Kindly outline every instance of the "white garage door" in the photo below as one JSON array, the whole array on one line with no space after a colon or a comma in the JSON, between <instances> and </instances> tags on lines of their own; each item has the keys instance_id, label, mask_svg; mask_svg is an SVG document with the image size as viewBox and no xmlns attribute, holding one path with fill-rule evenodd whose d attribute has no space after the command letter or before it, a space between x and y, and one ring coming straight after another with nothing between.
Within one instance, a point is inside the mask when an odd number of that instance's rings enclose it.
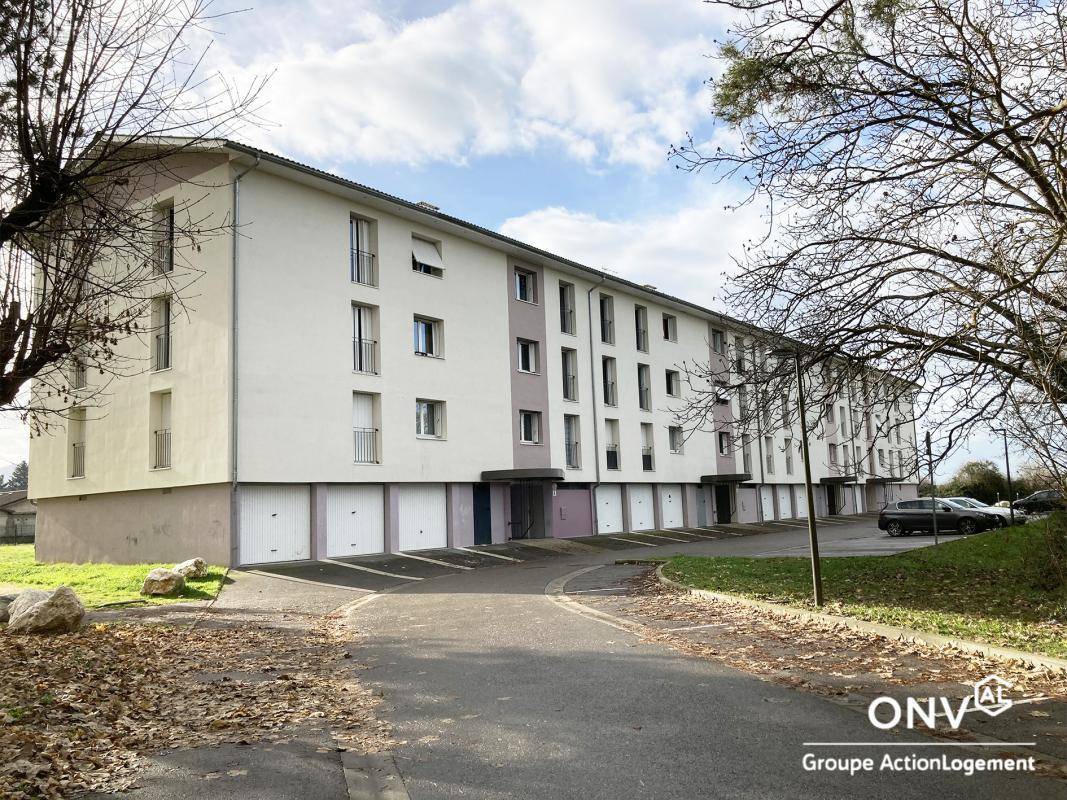
<instances>
[{"instance_id":1,"label":"white garage door","mask_svg":"<svg viewBox=\"0 0 1067 800\"><path fill-rule=\"evenodd\" d=\"M408 551L447 547L446 494L444 484L412 484L399 487L399 550Z\"/></svg>"},{"instance_id":2,"label":"white garage door","mask_svg":"<svg viewBox=\"0 0 1067 800\"><path fill-rule=\"evenodd\" d=\"M864 513L866 510L864 504L864 496L863 489L860 485L853 486L855 505L855 509L856 513Z\"/></svg>"},{"instance_id":3,"label":"white garage door","mask_svg":"<svg viewBox=\"0 0 1067 800\"><path fill-rule=\"evenodd\" d=\"M240 487L239 516L240 536L239 555L241 564L249 564L310 559L310 490L308 485L247 485Z\"/></svg>"},{"instance_id":4,"label":"white garage door","mask_svg":"<svg viewBox=\"0 0 1067 800\"><path fill-rule=\"evenodd\" d=\"M630 485L630 516L631 530L636 531L653 529L655 525L654 519L653 490L651 485L636 485Z\"/></svg>"},{"instance_id":5,"label":"white garage door","mask_svg":"<svg viewBox=\"0 0 1067 800\"><path fill-rule=\"evenodd\" d=\"M709 525L707 488L702 485L696 487L696 502L697 526L701 527Z\"/></svg>"},{"instance_id":6,"label":"white garage door","mask_svg":"<svg viewBox=\"0 0 1067 800\"><path fill-rule=\"evenodd\" d=\"M617 533L622 531L623 525L622 491L619 485L601 485L596 488L597 530L599 534Z\"/></svg>"},{"instance_id":7,"label":"white garage door","mask_svg":"<svg viewBox=\"0 0 1067 800\"><path fill-rule=\"evenodd\" d=\"M326 523L327 537L327 556L332 557L378 553L384 552L383 500L383 487L376 484L364 484L350 485L337 484L328 486Z\"/></svg>"},{"instance_id":8,"label":"white garage door","mask_svg":"<svg viewBox=\"0 0 1067 800\"><path fill-rule=\"evenodd\" d=\"M661 520L663 528L676 528L683 526L682 491L681 485L673 484L665 484L660 487L661 513Z\"/></svg>"},{"instance_id":9,"label":"white garage door","mask_svg":"<svg viewBox=\"0 0 1067 800\"><path fill-rule=\"evenodd\" d=\"M778 494L779 516L780 519L788 519L793 518L794 514L792 504L792 491L790 486L780 485L777 489Z\"/></svg>"},{"instance_id":10,"label":"white garage door","mask_svg":"<svg viewBox=\"0 0 1067 800\"><path fill-rule=\"evenodd\" d=\"M774 513L772 488L768 486L760 486L760 498L762 510L763 520L766 521L775 519Z\"/></svg>"},{"instance_id":11,"label":"white garage door","mask_svg":"<svg viewBox=\"0 0 1067 800\"><path fill-rule=\"evenodd\" d=\"M796 516L799 518L807 518L807 497L806 488L803 486L797 486L795 489L796 511Z\"/></svg>"}]
</instances>

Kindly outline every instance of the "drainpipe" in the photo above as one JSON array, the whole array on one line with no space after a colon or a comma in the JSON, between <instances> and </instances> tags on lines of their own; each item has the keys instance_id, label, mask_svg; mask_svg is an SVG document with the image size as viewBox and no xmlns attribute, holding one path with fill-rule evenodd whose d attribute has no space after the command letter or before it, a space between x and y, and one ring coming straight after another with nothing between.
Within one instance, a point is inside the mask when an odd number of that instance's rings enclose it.
<instances>
[{"instance_id":1,"label":"drainpipe","mask_svg":"<svg viewBox=\"0 0 1067 800\"><path fill-rule=\"evenodd\" d=\"M593 292L605 283L607 279L607 275L602 275L599 281L592 286L587 292L587 308L588 340L591 390L590 399L592 404L594 449L595 480L591 488L592 518L595 536L599 533L598 518L598 511L596 503L596 491L601 481L599 433L599 424L597 416L596 372L595 365L593 331L591 298Z\"/></svg>"},{"instance_id":2,"label":"drainpipe","mask_svg":"<svg viewBox=\"0 0 1067 800\"><path fill-rule=\"evenodd\" d=\"M233 214L232 218L231 285L231 316L232 322L230 351L231 365L231 465L232 469L231 508L231 542L236 543L238 518L237 503L238 458L238 295L239 235L240 201L240 180L260 165L260 157L257 153L254 163L235 176L232 185L232 202Z\"/></svg>"}]
</instances>

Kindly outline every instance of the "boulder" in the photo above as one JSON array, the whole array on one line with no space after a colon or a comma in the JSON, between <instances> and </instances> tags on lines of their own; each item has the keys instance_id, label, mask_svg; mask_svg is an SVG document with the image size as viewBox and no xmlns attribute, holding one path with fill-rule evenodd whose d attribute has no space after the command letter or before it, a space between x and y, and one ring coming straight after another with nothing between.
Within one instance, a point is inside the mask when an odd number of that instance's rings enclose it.
<instances>
[{"instance_id":1,"label":"boulder","mask_svg":"<svg viewBox=\"0 0 1067 800\"><path fill-rule=\"evenodd\" d=\"M20 594L10 608L10 621L7 629L9 633L35 634L71 632L78 628L85 614L85 608L69 586L61 586L51 593L29 590ZM28 600L22 599L31 592L35 593ZM45 598L30 602L36 597L42 594Z\"/></svg>"},{"instance_id":2,"label":"boulder","mask_svg":"<svg viewBox=\"0 0 1067 800\"><path fill-rule=\"evenodd\" d=\"M12 594L7 595L0 595L0 624L7 623L9 618L9 607L17 596L18 595Z\"/></svg>"},{"instance_id":3,"label":"boulder","mask_svg":"<svg viewBox=\"0 0 1067 800\"><path fill-rule=\"evenodd\" d=\"M205 578L208 574L208 566L203 558L196 557L176 565L172 570L187 579Z\"/></svg>"},{"instance_id":4,"label":"boulder","mask_svg":"<svg viewBox=\"0 0 1067 800\"><path fill-rule=\"evenodd\" d=\"M27 609L32 606L47 599L51 596L51 592L38 589L25 589L17 594L7 609L8 617L8 622Z\"/></svg>"},{"instance_id":5,"label":"boulder","mask_svg":"<svg viewBox=\"0 0 1067 800\"><path fill-rule=\"evenodd\" d=\"M180 593L185 585L185 578L176 571L165 568L157 568L150 571L144 581L141 591L143 595L162 596L168 596Z\"/></svg>"}]
</instances>

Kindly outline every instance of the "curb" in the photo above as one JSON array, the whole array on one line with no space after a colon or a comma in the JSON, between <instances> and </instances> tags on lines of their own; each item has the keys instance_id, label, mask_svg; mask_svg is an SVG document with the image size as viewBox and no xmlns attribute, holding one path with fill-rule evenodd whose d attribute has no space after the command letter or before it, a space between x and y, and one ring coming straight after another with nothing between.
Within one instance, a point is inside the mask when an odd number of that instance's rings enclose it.
<instances>
[{"instance_id":1,"label":"curb","mask_svg":"<svg viewBox=\"0 0 1067 800\"><path fill-rule=\"evenodd\" d=\"M655 573L659 582L666 587L706 600L733 603L766 612L778 616L817 622L833 626L843 626L853 630L877 635L890 639L925 645L937 648L951 648L989 658L1019 662L1026 666L1067 672L1067 660L938 634L866 621L854 618L806 610L731 594L693 588L663 576L663 564L656 568Z\"/></svg>"}]
</instances>

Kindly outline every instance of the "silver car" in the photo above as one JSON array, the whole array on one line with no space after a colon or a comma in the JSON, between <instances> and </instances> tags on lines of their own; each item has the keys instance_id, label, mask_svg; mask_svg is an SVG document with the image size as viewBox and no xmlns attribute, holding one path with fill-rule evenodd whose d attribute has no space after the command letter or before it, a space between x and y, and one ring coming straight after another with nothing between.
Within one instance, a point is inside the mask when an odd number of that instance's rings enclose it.
<instances>
[{"instance_id":1,"label":"silver car","mask_svg":"<svg viewBox=\"0 0 1067 800\"><path fill-rule=\"evenodd\" d=\"M978 510L988 514L993 514L999 517L999 526L1003 528L1012 524L1012 509L989 505L977 499L966 497L952 497L947 499L958 505ZM1028 519L1026 514L1015 508L1014 513L1014 520L1016 524L1025 524Z\"/></svg>"}]
</instances>

